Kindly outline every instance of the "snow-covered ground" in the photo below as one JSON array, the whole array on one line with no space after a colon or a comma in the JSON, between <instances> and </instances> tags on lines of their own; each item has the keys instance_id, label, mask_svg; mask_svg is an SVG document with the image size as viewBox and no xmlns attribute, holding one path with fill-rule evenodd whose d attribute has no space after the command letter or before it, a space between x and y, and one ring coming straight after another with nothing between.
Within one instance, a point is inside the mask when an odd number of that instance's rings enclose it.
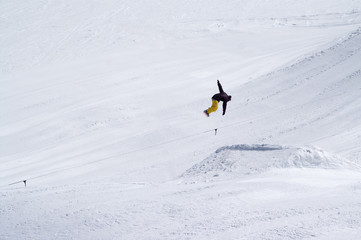
<instances>
[{"instance_id":1,"label":"snow-covered ground","mask_svg":"<svg viewBox=\"0 0 361 240\"><path fill-rule=\"evenodd\" d=\"M0 1L0 192L0 239L277 239L360 239L361 233L361 2L352 0L276 0L272 1L218 0L160 0L54 1L39 0L35 1ZM232 98L223 117L220 109L208 118L201 112L210 106L212 95L217 92L217 78Z\"/></svg>"}]
</instances>

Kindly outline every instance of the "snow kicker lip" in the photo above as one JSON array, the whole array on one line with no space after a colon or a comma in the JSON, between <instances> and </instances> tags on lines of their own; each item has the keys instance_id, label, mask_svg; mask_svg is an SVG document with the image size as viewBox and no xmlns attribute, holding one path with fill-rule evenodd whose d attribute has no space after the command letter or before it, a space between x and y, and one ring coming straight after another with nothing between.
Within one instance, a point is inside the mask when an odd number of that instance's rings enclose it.
<instances>
[{"instance_id":1,"label":"snow kicker lip","mask_svg":"<svg viewBox=\"0 0 361 240\"><path fill-rule=\"evenodd\" d=\"M241 144L239 145L225 146L220 148L216 150L216 154L221 152L224 151L228 150L245 151L269 151L280 150L284 149L284 147L277 145L259 144L248 145L246 144Z\"/></svg>"}]
</instances>

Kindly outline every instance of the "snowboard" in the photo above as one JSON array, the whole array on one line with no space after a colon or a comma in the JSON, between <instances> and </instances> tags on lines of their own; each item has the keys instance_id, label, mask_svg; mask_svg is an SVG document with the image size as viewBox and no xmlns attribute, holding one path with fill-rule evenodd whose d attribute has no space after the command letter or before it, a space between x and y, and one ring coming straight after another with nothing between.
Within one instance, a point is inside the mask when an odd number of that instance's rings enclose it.
<instances>
[{"instance_id":1,"label":"snowboard","mask_svg":"<svg viewBox=\"0 0 361 240\"><path fill-rule=\"evenodd\" d=\"M204 109L203 113L208 117L209 117L209 114L206 109L205 111Z\"/></svg>"}]
</instances>

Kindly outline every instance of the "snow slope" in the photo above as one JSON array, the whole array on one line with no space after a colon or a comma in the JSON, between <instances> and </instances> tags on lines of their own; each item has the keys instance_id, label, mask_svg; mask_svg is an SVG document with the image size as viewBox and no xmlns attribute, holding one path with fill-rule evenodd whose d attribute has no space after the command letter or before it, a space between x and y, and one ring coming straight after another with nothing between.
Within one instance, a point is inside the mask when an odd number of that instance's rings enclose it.
<instances>
[{"instance_id":1,"label":"snow slope","mask_svg":"<svg viewBox=\"0 0 361 240\"><path fill-rule=\"evenodd\" d=\"M313 148L295 148L261 145L235 145L218 149L211 157L191 168L173 181L160 184L112 181L90 182L75 185L71 183L46 187L33 187L12 189L1 193L1 197L6 200L6 204L2 205L2 239L17 239L21 238L40 239L210 239L304 239L312 238L321 239L358 239L361 219L360 191L361 191L360 168L344 162L338 157ZM210 174L204 172L205 168L214 172ZM274 162L283 163L280 169Z\"/></svg>"},{"instance_id":2,"label":"snow slope","mask_svg":"<svg viewBox=\"0 0 361 240\"><path fill-rule=\"evenodd\" d=\"M0 1L0 75L0 239L308 239L357 239L361 232L361 171L361 119L361 2L350 0L293 1L289 0L231 1L210 0L188 1L129 1L36 1ZM216 79L221 81L226 92L233 96L223 117L220 110L206 119L201 112L210 105L210 97L217 92Z\"/></svg>"}]
</instances>

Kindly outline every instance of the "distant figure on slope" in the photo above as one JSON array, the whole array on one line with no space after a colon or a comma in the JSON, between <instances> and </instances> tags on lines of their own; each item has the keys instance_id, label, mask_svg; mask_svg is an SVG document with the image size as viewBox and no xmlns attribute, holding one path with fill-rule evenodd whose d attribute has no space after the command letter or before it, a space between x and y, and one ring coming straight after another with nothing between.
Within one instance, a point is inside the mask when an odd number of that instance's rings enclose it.
<instances>
[{"instance_id":1,"label":"distant figure on slope","mask_svg":"<svg viewBox=\"0 0 361 240\"><path fill-rule=\"evenodd\" d=\"M223 102L223 115L225 115L226 110L228 101L231 101L232 96L230 95L226 95L228 94L224 92L222 86L219 81L220 80L217 80L217 84L219 89L219 93L215 94L212 98L212 106L203 112L208 116L208 118L210 113L215 112L218 108L218 102L221 101Z\"/></svg>"}]
</instances>

